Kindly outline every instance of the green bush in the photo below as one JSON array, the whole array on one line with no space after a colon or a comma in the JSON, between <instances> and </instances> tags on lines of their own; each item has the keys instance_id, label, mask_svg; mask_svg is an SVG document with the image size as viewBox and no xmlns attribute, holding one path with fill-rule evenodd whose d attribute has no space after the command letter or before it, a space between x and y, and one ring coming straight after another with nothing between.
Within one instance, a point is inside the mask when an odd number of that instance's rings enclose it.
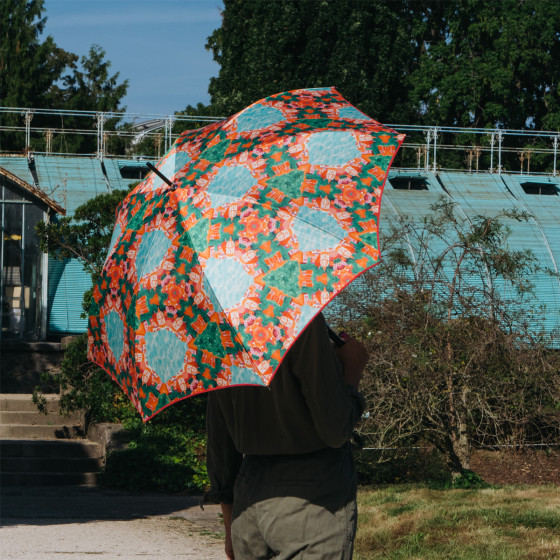
<instances>
[{"instance_id":1,"label":"green bush","mask_svg":"<svg viewBox=\"0 0 560 560\"><path fill-rule=\"evenodd\" d=\"M406 483L429 482L442 485L450 482L451 478L450 470L446 467L444 455L436 450L405 448L391 451L369 450L365 449L356 453L355 461L359 485L396 484Z\"/></svg>"},{"instance_id":2,"label":"green bush","mask_svg":"<svg viewBox=\"0 0 560 560\"><path fill-rule=\"evenodd\" d=\"M205 396L198 396L174 404L161 412L146 424L137 416L123 423L124 431L123 436L128 443L128 448L108 454L106 466L103 471L100 480L103 485L112 488L136 491L197 492L204 492L209 485L205 461L206 438L205 433L205 418L206 400Z\"/></svg>"}]
</instances>

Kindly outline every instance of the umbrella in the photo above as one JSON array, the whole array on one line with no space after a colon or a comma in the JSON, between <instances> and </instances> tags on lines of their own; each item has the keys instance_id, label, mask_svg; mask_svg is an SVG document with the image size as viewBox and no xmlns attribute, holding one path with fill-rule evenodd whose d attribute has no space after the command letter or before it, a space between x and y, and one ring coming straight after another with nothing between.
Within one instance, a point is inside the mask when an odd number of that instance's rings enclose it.
<instances>
[{"instance_id":1,"label":"umbrella","mask_svg":"<svg viewBox=\"0 0 560 560\"><path fill-rule=\"evenodd\" d=\"M160 174L152 173L129 194L118 209L113 237L101 277L94 289L88 327L88 358L105 369L129 396L145 421L175 401L214 389L236 385L268 385L293 342L318 312L350 282L379 261L378 222L382 191L391 162L405 137L373 120L349 104L333 87L282 92L257 102L232 117L198 130L185 131L157 165Z\"/></svg>"}]
</instances>

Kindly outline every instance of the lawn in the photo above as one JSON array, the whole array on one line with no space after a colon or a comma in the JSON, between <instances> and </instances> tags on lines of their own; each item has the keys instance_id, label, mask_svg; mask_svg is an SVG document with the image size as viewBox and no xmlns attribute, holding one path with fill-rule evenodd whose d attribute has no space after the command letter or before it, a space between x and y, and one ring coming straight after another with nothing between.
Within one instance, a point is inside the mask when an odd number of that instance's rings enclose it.
<instances>
[{"instance_id":1,"label":"lawn","mask_svg":"<svg viewBox=\"0 0 560 560\"><path fill-rule=\"evenodd\" d=\"M507 486L468 490L449 489L439 490L420 485L409 484L374 488L370 487L360 488L358 495L358 529L353 560L560 560L560 487L552 485L540 486Z\"/></svg>"}]
</instances>

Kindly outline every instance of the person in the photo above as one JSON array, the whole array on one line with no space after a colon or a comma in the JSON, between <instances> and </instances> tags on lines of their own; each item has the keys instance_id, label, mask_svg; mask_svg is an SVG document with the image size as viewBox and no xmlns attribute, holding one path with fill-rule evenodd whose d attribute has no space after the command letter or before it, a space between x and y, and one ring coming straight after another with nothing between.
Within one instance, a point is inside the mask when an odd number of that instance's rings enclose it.
<instances>
[{"instance_id":1,"label":"person","mask_svg":"<svg viewBox=\"0 0 560 560\"><path fill-rule=\"evenodd\" d=\"M334 348L328 336L328 326L320 313L293 344L268 387L246 386L219 390L209 393L207 415L207 467L211 484L210 497L221 504L226 536L226 555L229 560L292 559L351 559L357 519L356 495L357 485L350 440L354 427L363 413L364 401L358 387L367 359L367 351L358 340L350 337L342 347Z\"/></svg>"}]
</instances>

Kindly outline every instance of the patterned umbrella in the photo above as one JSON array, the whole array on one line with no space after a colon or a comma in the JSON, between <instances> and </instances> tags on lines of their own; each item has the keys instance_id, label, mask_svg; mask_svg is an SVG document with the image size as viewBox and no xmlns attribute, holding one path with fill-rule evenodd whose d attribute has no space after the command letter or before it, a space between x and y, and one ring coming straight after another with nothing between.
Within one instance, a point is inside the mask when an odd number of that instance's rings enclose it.
<instances>
[{"instance_id":1,"label":"patterned umbrella","mask_svg":"<svg viewBox=\"0 0 560 560\"><path fill-rule=\"evenodd\" d=\"M227 120L183 133L157 167L172 182L171 187L153 172L126 197L119 209L110 249L99 283L95 286L88 331L88 358L104 368L130 397L145 421L173 402L202 392L233 385L268 385L288 349L314 316L351 281L378 262L378 219L383 186L392 161L404 137L359 112L330 87L281 93L261 100Z\"/></svg>"}]
</instances>

